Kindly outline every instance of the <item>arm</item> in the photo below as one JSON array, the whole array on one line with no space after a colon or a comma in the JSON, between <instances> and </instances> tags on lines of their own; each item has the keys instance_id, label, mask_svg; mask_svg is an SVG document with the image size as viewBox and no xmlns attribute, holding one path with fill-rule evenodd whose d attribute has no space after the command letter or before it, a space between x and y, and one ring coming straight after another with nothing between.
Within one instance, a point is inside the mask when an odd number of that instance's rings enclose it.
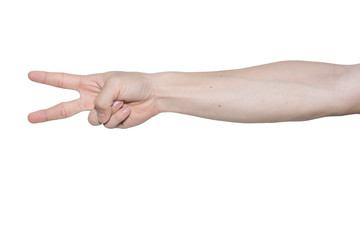
<instances>
[{"instance_id":1,"label":"arm","mask_svg":"<svg viewBox=\"0 0 360 240\"><path fill-rule=\"evenodd\" d=\"M93 125L103 124L109 128L117 127L126 128L138 125L161 112L173 112L220 120L238 122L270 122L307 120L327 116L351 114L359 111L356 106L357 98L357 90L360 86L357 80L359 65L349 66L321 63L294 61L286 61L237 70L192 73L178 72L167 72L150 74L131 72L112 72L82 76L69 74L40 72L29 72L29 78L33 81L64 88L76 90L80 93L80 98L70 102L62 103L48 109L37 111L29 115L29 121L34 123L69 117L79 112L89 110L89 122Z\"/></svg>"},{"instance_id":2,"label":"arm","mask_svg":"<svg viewBox=\"0 0 360 240\"><path fill-rule=\"evenodd\" d=\"M237 122L270 122L307 120L332 115L342 115L348 113L344 83L344 78L351 67L347 66L321 63L294 61L286 61L237 70L200 73L191 73L171 72L157 74L155 81L159 108L161 112L176 112L214 119Z\"/></svg>"}]
</instances>

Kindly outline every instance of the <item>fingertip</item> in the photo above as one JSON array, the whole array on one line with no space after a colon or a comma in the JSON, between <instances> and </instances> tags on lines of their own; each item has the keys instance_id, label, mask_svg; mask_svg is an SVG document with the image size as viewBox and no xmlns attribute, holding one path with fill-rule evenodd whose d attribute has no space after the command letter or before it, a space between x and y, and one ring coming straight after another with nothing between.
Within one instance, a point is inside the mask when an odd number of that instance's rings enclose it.
<instances>
[{"instance_id":1,"label":"fingertip","mask_svg":"<svg viewBox=\"0 0 360 240\"><path fill-rule=\"evenodd\" d=\"M45 82L46 72L42 71L30 71L28 74L28 78L33 81L41 83L44 83Z\"/></svg>"},{"instance_id":2,"label":"fingertip","mask_svg":"<svg viewBox=\"0 0 360 240\"><path fill-rule=\"evenodd\" d=\"M101 123L106 123L109 119L111 115L112 111L113 100L109 105L107 102L102 101L98 100L101 93L101 91L95 100L94 104L97 115L98 121Z\"/></svg>"},{"instance_id":3,"label":"fingertip","mask_svg":"<svg viewBox=\"0 0 360 240\"><path fill-rule=\"evenodd\" d=\"M28 121L31 123L38 123L46 121L46 116L44 111L40 110L40 111L30 113L28 116Z\"/></svg>"},{"instance_id":4,"label":"fingertip","mask_svg":"<svg viewBox=\"0 0 360 240\"><path fill-rule=\"evenodd\" d=\"M100 122L98 120L96 110L92 110L89 114L88 117L88 121L92 126L96 126L100 125Z\"/></svg>"},{"instance_id":5,"label":"fingertip","mask_svg":"<svg viewBox=\"0 0 360 240\"><path fill-rule=\"evenodd\" d=\"M39 71L35 71L33 70L29 72L28 73L28 78L31 79L34 74L37 74L35 73Z\"/></svg>"},{"instance_id":6,"label":"fingertip","mask_svg":"<svg viewBox=\"0 0 360 240\"><path fill-rule=\"evenodd\" d=\"M27 118L30 123L34 123L31 115L33 114L30 114L32 113L28 114Z\"/></svg>"},{"instance_id":7,"label":"fingertip","mask_svg":"<svg viewBox=\"0 0 360 240\"><path fill-rule=\"evenodd\" d=\"M125 115L129 115L131 111L130 107L128 106L124 106L122 109L122 113Z\"/></svg>"},{"instance_id":8,"label":"fingertip","mask_svg":"<svg viewBox=\"0 0 360 240\"><path fill-rule=\"evenodd\" d=\"M117 111L123 106L124 102L122 101L114 101L113 105L112 106L112 113L115 113Z\"/></svg>"},{"instance_id":9,"label":"fingertip","mask_svg":"<svg viewBox=\"0 0 360 240\"><path fill-rule=\"evenodd\" d=\"M111 113L108 113L108 111L105 112L105 111L101 112L97 112L98 121L102 124L104 124L108 122L111 116Z\"/></svg>"}]
</instances>

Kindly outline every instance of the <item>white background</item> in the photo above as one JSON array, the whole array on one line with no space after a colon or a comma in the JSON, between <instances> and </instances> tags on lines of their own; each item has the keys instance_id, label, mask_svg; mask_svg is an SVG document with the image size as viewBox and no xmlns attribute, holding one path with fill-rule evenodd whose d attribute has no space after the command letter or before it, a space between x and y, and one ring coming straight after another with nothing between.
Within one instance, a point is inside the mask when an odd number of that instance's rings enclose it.
<instances>
[{"instance_id":1,"label":"white background","mask_svg":"<svg viewBox=\"0 0 360 240\"><path fill-rule=\"evenodd\" d=\"M282 60L305 60L349 64L360 63L359 46L360 42L358 1L255 1L189 1L140 1L13 1L0 2L0 79L1 83L0 220L0 240L21 239L226 239L360 239L360 189L359 116L333 117L304 122L269 124L244 124L228 123L169 113L160 115L137 127L125 130L91 126L87 121L87 113L82 113L69 119L33 125L27 122L27 113L78 97L77 93L34 83L27 79L27 72L33 70L58 71L80 74L86 74L115 70L152 72L167 71L200 71L234 69Z\"/></svg>"}]
</instances>

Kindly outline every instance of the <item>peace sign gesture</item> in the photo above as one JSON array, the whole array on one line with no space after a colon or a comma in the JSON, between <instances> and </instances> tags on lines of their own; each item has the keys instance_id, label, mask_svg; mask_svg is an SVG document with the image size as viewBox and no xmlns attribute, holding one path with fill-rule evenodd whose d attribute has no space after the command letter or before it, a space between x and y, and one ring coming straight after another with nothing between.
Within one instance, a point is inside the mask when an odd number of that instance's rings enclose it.
<instances>
[{"instance_id":1,"label":"peace sign gesture","mask_svg":"<svg viewBox=\"0 0 360 240\"><path fill-rule=\"evenodd\" d=\"M36 123L70 117L82 111L90 111L88 120L93 125L103 124L108 128L127 128L140 124L159 113L154 96L151 76L150 74L131 72L108 72L99 74L85 75L78 75L54 72L33 71L28 74L29 79L36 82L66 89L77 90L80 94L80 98L72 101L61 103L47 109L37 111L29 114L28 119L31 123Z\"/></svg>"}]
</instances>

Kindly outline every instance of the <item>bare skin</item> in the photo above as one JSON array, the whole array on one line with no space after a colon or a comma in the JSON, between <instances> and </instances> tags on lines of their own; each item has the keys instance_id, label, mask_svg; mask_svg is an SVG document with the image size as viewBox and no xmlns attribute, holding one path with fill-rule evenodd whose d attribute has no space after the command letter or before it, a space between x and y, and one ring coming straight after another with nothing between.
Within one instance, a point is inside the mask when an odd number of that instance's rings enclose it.
<instances>
[{"instance_id":1,"label":"bare skin","mask_svg":"<svg viewBox=\"0 0 360 240\"><path fill-rule=\"evenodd\" d=\"M140 124L159 113L153 94L152 85L145 73L111 72L83 76L63 73L53 73L47 72L33 71L28 74L29 79L33 81L62 88L75 90L79 92L80 98L73 101L61 103L50 108L34 112L29 114L28 119L31 123L36 123L65 118L70 117L82 111L90 111L88 120L93 126L103 124L108 128L126 128ZM96 109L104 109L104 117ZM114 100L107 102L108 97L113 98L114 95ZM110 107L107 108L108 103Z\"/></svg>"},{"instance_id":2,"label":"bare skin","mask_svg":"<svg viewBox=\"0 0 360 240\"><path fill-rule=\"evenodd\" d=\"M300 121L329 116L334 116L358 113L360 110L357 103L360 89L360 65L340 65L324 63L296 61L284 61L242 69L210 72L166 72L150 74L137 72L110 72L88 75L79 75L34 71L29 73L29 80L62 88L75 90L80 93L80 98L70 102L61 103L51 108L31 113L28 117L30 122L35 123L70 117L82 111L90 111L88 120L93 125L103 124L108 128L129 128L140 124L162 112L174 112L218 120L247 123L260 122Z\"/></svg>"}]
</instances>

